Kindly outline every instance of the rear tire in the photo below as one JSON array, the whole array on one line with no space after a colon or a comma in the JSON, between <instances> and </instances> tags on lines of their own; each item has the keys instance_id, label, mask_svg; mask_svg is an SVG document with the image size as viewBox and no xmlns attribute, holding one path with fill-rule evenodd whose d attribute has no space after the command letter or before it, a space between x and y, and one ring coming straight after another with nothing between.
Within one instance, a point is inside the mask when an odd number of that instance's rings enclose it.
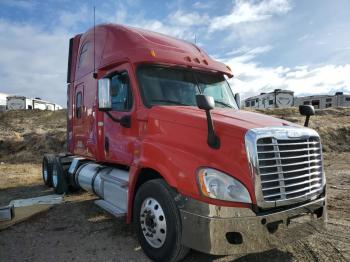
<instances>
[{"instance_id":1,"label":"rear tire","mask_svg":"<svg viewBox=\"0 0 350 262\"><path fill-rule=\"evenodd\" d=\"M42 165L42 175L43 181L46 186L52 187L52 172L53 164L55 159L55 155L51 154L46 154L45 156L44 154Z\"/></svg>"},{"instance_id":2,"label":"rear tire","mask_svg":"<svg viewBox=\"0 0 350 262\"><path fill-rule=\"evenodd\" d=\"M62 165L59 157L55 157L53 164L52 175L52 185L56 194L63 194L68 193L68 185L66 176L69 165Z\"/></svg>"},{"instance_id":3,"label":"rear tire","mask_svg":"<svg viewBox=\"0 0 350 262\"><path fill-rule=\"evenodd\" d=\"M133 218L136 231L140 244L146 255L154 261L167 261L172 262L179 261L185 257L190 249L182 245L181 241L182 225L179 211L171 194L171 190L164 180L160 179L154 179L143 184L139 189L135 198L133 213Z\"/></svg>"}]
</instances>

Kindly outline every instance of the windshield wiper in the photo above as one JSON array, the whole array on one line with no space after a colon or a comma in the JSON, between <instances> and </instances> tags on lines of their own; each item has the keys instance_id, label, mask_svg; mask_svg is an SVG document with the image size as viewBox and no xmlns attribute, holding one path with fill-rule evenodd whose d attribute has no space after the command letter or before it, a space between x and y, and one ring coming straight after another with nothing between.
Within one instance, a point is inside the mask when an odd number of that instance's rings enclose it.
<instances>
[{"instance_id":1,"label":"windshield wiper","mask_svg":"<svg viewBox=\"0 0 350 262\"><path fill-rule=\"evenodd\" d=\"M213 100L216 101L214 102L220 104L226 107L233 108L233 106L230 106L232 105L226 103L222 101L217 100Z\"/></svg>"},{"instance_id":2,"label":"windshield wiper","mask_svg":"<svg viewBox=\"0 0 350 262\"><path fill-rule=\"evenodd\" d=\"M178 101L165 99L153 99L152 102L161 102L175 104L177 105L190 106L189 104L182 103Z\"/></svg>"}]
</instances>

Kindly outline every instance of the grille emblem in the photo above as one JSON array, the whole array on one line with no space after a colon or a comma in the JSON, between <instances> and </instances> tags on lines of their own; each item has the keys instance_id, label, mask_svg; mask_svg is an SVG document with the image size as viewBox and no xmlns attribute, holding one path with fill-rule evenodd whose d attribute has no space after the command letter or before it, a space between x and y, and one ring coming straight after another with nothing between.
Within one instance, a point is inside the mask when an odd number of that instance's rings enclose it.
<instances>
[{"instance_id":1,"label":"grille emblem","mask_svg":"<svg viewBox=\"0 0 350 262\"><path fill-rule=\"evenodd\" d=\"M302 137L302 133L294 130L292 131L288 131L287 136L290 138L297 138Z\"/></svg>"}]
</instances>

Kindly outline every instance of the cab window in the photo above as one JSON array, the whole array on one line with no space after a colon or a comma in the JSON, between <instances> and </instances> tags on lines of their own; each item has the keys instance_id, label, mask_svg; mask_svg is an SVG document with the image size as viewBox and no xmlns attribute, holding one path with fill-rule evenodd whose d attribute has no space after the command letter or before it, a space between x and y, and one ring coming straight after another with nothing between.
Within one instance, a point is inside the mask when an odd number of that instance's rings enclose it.
<instances>
[{"instance_id":1,"label":"cab window","mask_svg":"<svg viewBox=\"0 0 350 262\"><path fill-rule=\"evenodd\" d=\"M123 72L112 77L111 80L111 88L112 110L115 111L130 111L132 107L132 95L130 86L129 82L129 78L126 72Z\"/></svg>"}]
</instances>

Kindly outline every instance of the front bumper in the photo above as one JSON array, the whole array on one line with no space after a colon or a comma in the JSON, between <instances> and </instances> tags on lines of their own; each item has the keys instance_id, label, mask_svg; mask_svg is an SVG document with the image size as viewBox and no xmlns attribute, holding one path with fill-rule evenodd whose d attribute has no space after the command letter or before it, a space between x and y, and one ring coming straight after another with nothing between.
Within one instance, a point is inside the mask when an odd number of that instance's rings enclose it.
<instances>
[{"instance_id":1,"label":"front bumper","mask_svg":"<svg viewBox=\"0 0 350 262\"><path fill-rule=\"evenodd\" d=\"M251 209L245 208L220 207L195 200L186 198L179 206L182 220L182 243L186 246L202 252L217 255L242 254L260 252L281 246L294 241L305 237L324 227L327 217L325 198L321 198L305 204L278 212L261 214L257 215Z\"/></svg>"}]
</instances>

